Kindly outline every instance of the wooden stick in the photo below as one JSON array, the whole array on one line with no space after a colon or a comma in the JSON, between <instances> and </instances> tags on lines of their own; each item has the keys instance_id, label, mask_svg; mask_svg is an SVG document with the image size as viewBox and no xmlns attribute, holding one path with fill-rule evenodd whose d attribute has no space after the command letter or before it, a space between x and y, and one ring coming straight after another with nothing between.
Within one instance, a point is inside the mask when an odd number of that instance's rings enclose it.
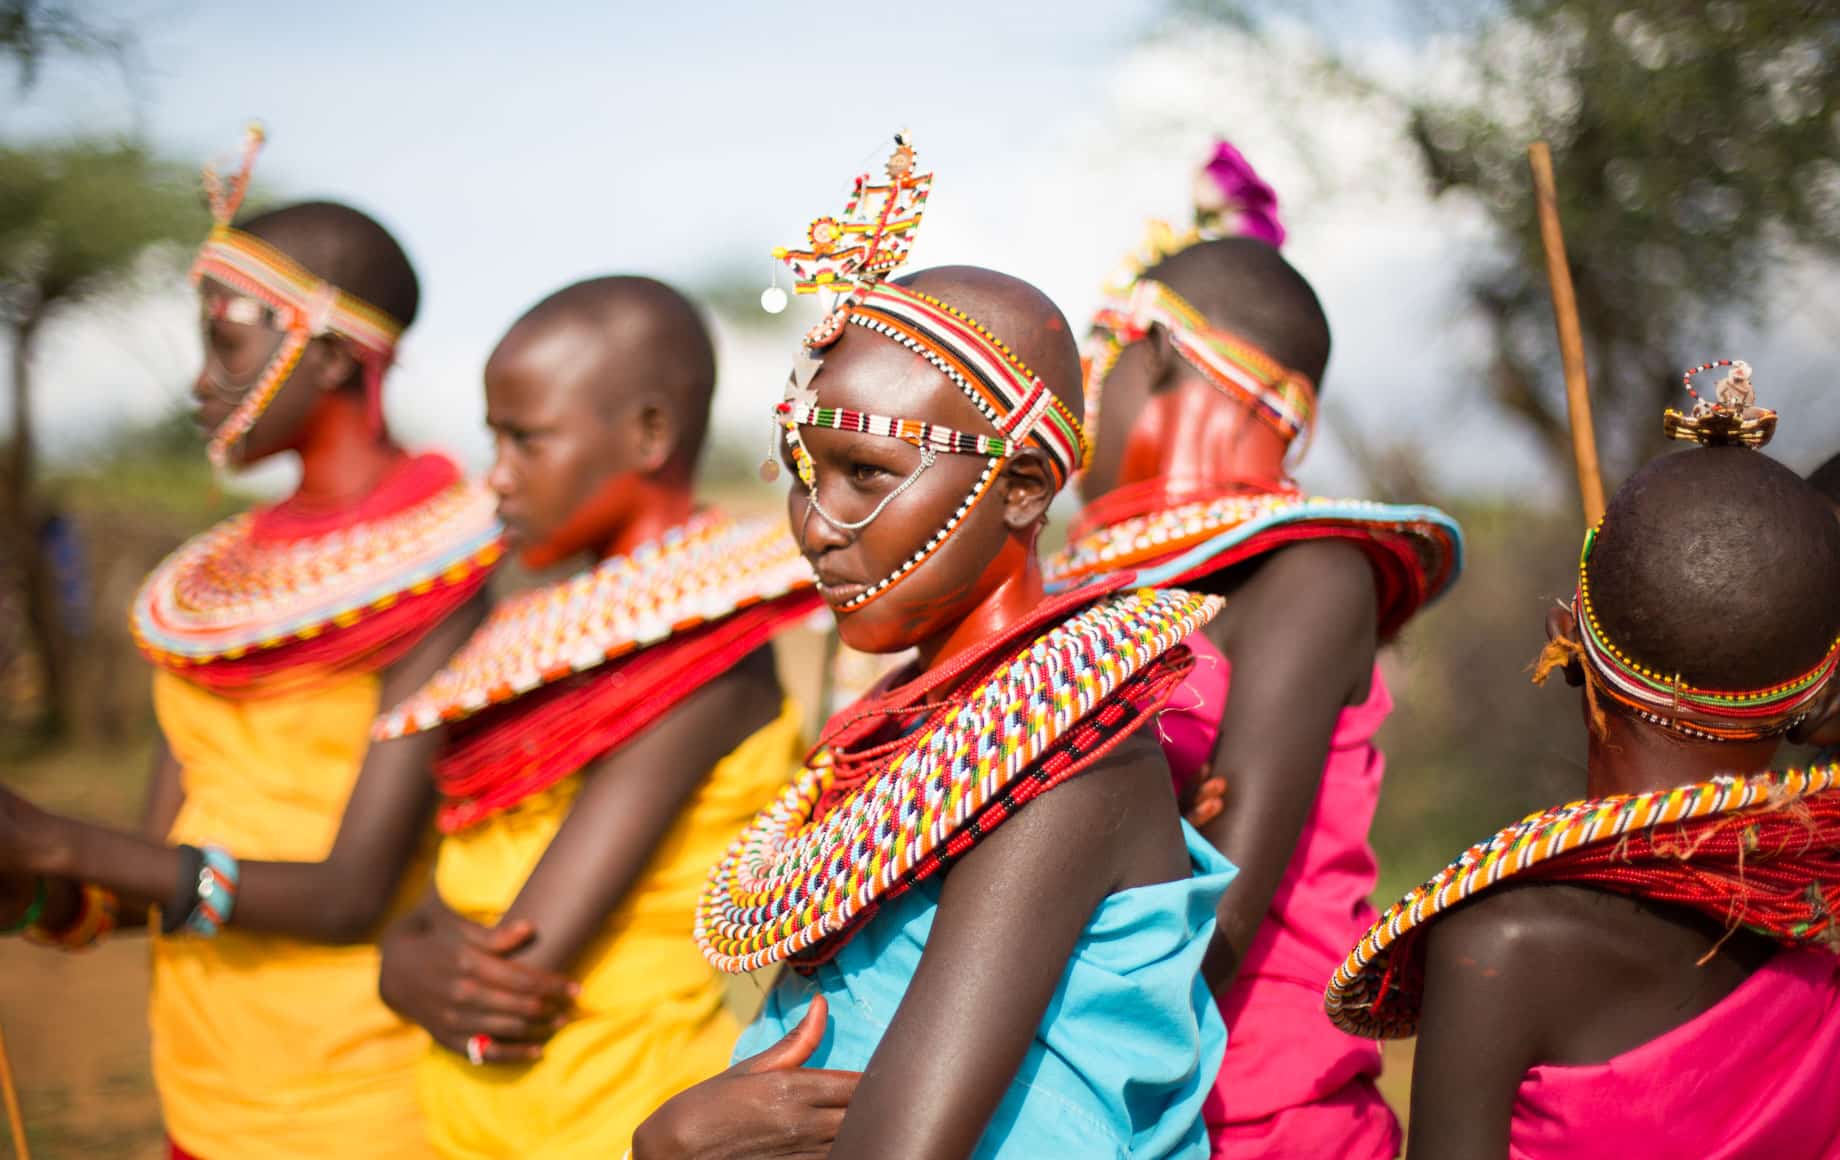
<instances>
[{"instance_id":1,"label":"wooden stick","mask_svg":"<svg viewBox=\"0 0 1840 1160\"><path fill-rule=\"evenodd\" d=\"M30 1160L22 1111L9 1060L6 1053L4 1035L0 1032L0 1096L3 1096L15 1154L18 1160Z\"/></svg>"},{"instance_id":2,"label":"wooden stick","mask_svg":"<svg viewBox=\"0 0 1840 1160\"><path fill-rule=\"evenodd\" d=\"M1557 209L1557 198L1550 151L1545 141L1535 141L1528 151L1565 379L1569 421L1586 524L1595 527L1605 508L1604 488L1598 459L1577 305Z\"/></svg>"}]
</instances>

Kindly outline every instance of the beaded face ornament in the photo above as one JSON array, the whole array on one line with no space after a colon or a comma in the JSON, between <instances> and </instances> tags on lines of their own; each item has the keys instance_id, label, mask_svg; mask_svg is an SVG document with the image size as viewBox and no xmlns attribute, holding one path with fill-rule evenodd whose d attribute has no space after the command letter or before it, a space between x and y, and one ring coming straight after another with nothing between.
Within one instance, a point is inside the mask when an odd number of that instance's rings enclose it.
<instances>
[{"instance_id":1,"label":"beaded face ornament","mask_svg":"<svg viewBox=\"0 0 1840 1160\"><path fill-rule=\"evenodd\" d=\"M1578 585L1571 608L1579 629L1581 656L1597 689L1644 720L1688 736L1707 740L1742 741L1778 735L1797 726L1807 706L1820 695L1840 665L1840 640L1836 640L1816 666L1789 681L1756 690L1711 690L1688 685L1679 675L1657 671L1629 655L1607 636L1591 603L1590 562L1603 522L1588 531L1581 553ZM1733 444L1760 448L1775 430L1776 413L1756 407L1749 366L1742 361L1722 360L1689 370L1685 377L1690 394L1692 376L1715 367L1731 367L1731 373L1718 386L1716 401L1700 400L1690 416L1669 410L1666 429L1672 437L1708 445Z\"/></svg>"},{"instance_id":2,"label":"beaded face ornament","mask_svg":"<svg viewBox=\"0 0 1840 1160\"><path fill-rule=\"evenodd\" d=\"M774 414L775 432L808 496L807 521L813 512L842 531L857 531L869 525L914 484L942 453L985 456L988 463L970 492L947 522L894 571L835 610L855 611L881 595L926 559L948 538L993 482L1002 464L1027 445L1045 451L1060 486L1084 460L1084 435L1076 418L1003 342L970 317L931 296L880 280L905 261L918 227L932 174L914 174L914 151L905 133L896 135L885 184L870 184L866 175L858 177L842 220L821 216L808 231L812 249L774 251L794 271L796 292L836 295L824 318L807 334ZM837 342L848 325L863 327L919 355L969 397L992 426L994 435L961 432L926 421L820 406L814 380L822 365L822 351ZM897 439L920 448L921 462L862 519L843 520L825 510L819 498L815 465L802 440L799 429L814 426ZM778 478L777 447L762 464L763 479Z\"/></svg>"},{"instance_id":3,"label":"beaded face ornament","mask_svg":"<svg viewBox=\"0 0 1840 1160\"><path fill-rule=\"evenodd\" d=\"M232 448L249 432L291 374L308 344L315 338L334 334L345 341L363 368L366 393L374 425L381 422L381 381L404 327L385 312L323 280L265 241L230 225L245 196L254 160L266 138L259 124L249 126L237 173L225 179L212 162L203 169L203 181L215 225L193 263L189 278L197 286L207 278L231 293L206 295L205 318L266 326L279 332L281 340L259 374L246 383L229 378L207 357L212 389L227 400L237 400L235 408L213 434L206 449L211 462L219 470L226 465Z\"/></svg>"}]
</instances>

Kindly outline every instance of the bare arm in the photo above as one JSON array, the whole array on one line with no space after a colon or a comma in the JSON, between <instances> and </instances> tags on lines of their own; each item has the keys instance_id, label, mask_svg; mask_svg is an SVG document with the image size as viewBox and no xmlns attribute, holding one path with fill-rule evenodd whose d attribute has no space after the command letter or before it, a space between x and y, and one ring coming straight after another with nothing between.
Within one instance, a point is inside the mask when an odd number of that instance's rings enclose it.
<instances>
[{"instance_id":1,"label":"bare arm","mask_svg":"<svg viewBox=\"0 0 1840 1160\"><path fill-rule=\"evenodd\" d=\"M1563 1007L1548 1009L1548 981L1566 955L1551 931L1542 932L1511 893L1503 893L1452 911L1428 929L1423 1000L1413 1067L1408 1154L1415 1160L1475 1160L1507 1156L1513 1105L1525 1072L1542 1057L1542 1030L1552 1018L1563 1018Z\"/></svg>"},{"instance_id":2,"label":"bare arm","mask_svg":"<svg viewBox=\"0 0 1840 1160\"><path fill-rule=\"evenodd\" d=\"M779 714L780 696L770 648L762 648L720 678L695 693L631 741L592 766L566 820L500 923L530 922L537 935L517 956L529 965L566 972L635 883L684 806L718 763Z\"/></svg>"},{"instance_id":3,"label":"bare arm","mask_svg":"<svg viewBox=\"0 0 1840 1160\"><path fill-rule=\"evenodd\" d=\"M1224 616L1205 629L1232 664L1230 691L1222 713L1211 772L1226 784L1221 812L1202 833L1240 869L1221 902L1217 931L1203 971L1217 994L1229 986L1270 907L1317 797L1336 721L1344 708L1367 691L1377 646L1377 602L1371 567L1356 548L1331 541L1288 546L1269 560L1235 593Z\"/></svg>"},{"instance_id":4,"label":"bare arm","mask_svg":"<svg viewBox=\"0 0 1840 1160\"><path fill-rule=\"evenodd\" d=\"M1127 879L1134 843L1149 834L1187 870L1179 839L1171 851L1166 833L1156 829L1158 810L1168 833L1176 830L1166 768L1153 744L1116 752L1106 762L1029 804L948 871L930 936L912 981L861 1081L831 1155L836 1158L955 1158L970 1155L1014 1079L1087 922L1100 902L1113 890L1136 883Z\"/></svg>"},{"instance_id":5,"label":"bare arm","mask_svg":"<svg viewBox=\"0 0 1840 1160\"><path fill-rule=\"evenodd\" d=\"M458 1053L475 1033L494 1037L485 1057L495 1062L536 1058L573 989L566 975L634 885L689 799L723 758L778 715L780 696L770 649L763 648L680 704L630 742L584 771L586 780L561 827L498 924L491 929L467 922L432 898L384 938L380 990L386 1003Z\"/></svg>"},{"instance_id":6,"label":"bare arm","mask_svg":"<svg viewBox=\"0 0 1840 1160\"><path fill-rule=\"evenodd\" d=\"M437 731L373 745L367 752L328 857L318 862L244 862L233 921L239 927L335 944L361 941L369 935L392 900L395 887L417 845L432 806L434 792L426 770L443 736ZM128 897L161 900L171 897L182 864L177 850L163 840L182 799L176 765L162 747L146 817L146 830L161 829L160 837L135 835L40 812L13 798L7 804L9 834L0 830L0 861L8 847L24 853L25 868L35 873L97 883ZM426 682L467 638L483 616L487 600L482 594L442 622L382 676L382 704L394 705Z\"/></svg>"}]
</instances>

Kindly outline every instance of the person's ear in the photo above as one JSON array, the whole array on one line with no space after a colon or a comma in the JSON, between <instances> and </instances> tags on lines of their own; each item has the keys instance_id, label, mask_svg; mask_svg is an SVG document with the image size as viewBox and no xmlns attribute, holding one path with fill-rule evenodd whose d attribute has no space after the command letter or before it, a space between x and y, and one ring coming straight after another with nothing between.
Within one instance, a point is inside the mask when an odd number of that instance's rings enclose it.
<instances>
[{"instance_id":1,"label":"person's ear","mask_svg":"<svg viewBox=\"0 0 1840 1160\"><path fill-rule=\"evenodd\" d=\"M1040 448L1029 446L1021 449L1005 464L997 482L1003 499L1005 524L1014 532L1038 526L1045 520L1049 508L1058 489L1058 481L1048 456Z\"/></svg>"},{"instance_id":2,"label":"person's ear","mask_svg":"<svg viewBox=\"0 0 1840 1160\"><path fill-rule=\"evenodd\" d=\"M359 362L344 342L332 336L324 336L308 345L295 374L304 374L309 385L318 391L327 392L335 391L356 380L360 367Z\"/></svg>"},{"instance_id":3,"label":"person's ear","mask_svg":"<svg viewBox=\"0 0 1840 1160\"><path fill-rule=\"evenodd\" d=\"M1167 328L1160 324L1153 324L1143 341L1150 363L1147 379L1152 395L1168 386L1168 380L1177 372L1179 359Z\"/></svg>"},{"instance_id":4,"label":"person's ear","mask_svg":"<svg viewBox=\"0 0 1840 1160\"><path fill-rule=\"evenodd\" d=\"M1787 735L1792 742L1826 749L1840 745L1840 680L1831 679L1825 689L1807 708L1801 722Z\"/></svg>"},{"instance_id":5,"label":"person's ear","mask_svg":"<svg viewBox=\"0 0 1840 1160\"><path fill-rule=\"evenodd\" d=\"M676 417L672 411L661 399L650 397L639 402L632 416L634 439L634 453L633 460L636 470L644 474L653 474L663 469L673 457L680 432Z\"/></svg>"},{"instance_id":6,"label":"person's ear","mask_svg":"<svg viewBox=\"0 0 1840 1160\"><path fill-rule=\"evenodd\" d=\"M1564 641L1575 647L1568 650L1573 658L1566 661L1562 667L1563 676L1568 686L1576 688L1583 685L1585 678L1581 665L1577 659L1579 642L1577 620L1571 608L1561 604L1556 604L1546 613L1545 626L1547 642Z\"/></svg>"}]
</instances>

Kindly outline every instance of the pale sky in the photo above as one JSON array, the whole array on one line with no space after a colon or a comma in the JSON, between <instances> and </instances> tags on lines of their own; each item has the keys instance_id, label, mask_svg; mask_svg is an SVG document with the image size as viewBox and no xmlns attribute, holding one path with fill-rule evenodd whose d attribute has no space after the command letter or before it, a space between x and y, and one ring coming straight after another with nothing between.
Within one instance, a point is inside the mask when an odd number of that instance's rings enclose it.
<instances>
[{"instance_id":1,"label":"pale sky","mask_svg":"<svg viewBox=\"0 0 1840 1160\"><path fill-rule=\"evenodd\" d=\"M572 280L602 272L646 272L694 289L738 276L766 286L772 247L798 240L809 217L838 210L850 176L878 164L894 129L909 127L936 181L914 264L982 263L1037 281L1081 325L1103 276L1136 241L1148 216L1184 217L1190 176L1217 131L1235 140L1279 189L1293 234L1286 253L1317 283L1337 335L1325 401L1379 437L1435 443L1440 476L1454 485L1501 493L1545 480L1525 440L1479 401L1480 333L1461 314L1461 261L1489 243L1479 213L1454 202L1429 203L1385 119L1298 86L1294 44L1261 53L1233 34L1145 39L1160 6L1152 0L946 0L889 6L785 3L317 3L296 7L160 0L113 6L137 21L143 35L140 124L163 152L188 161L234 149L250 116L270 131L257 179L272 197L345 200L376 215L401 237L423 278L423 307L389 394L391 420L408 440L446 445L477 469L485 463L479 371L498 336L531 303ZM144 302L75 320L50 334L41 362L41 420L54 452L92 435L106 417L154 415L180 396L195 359L194 307L180 284ZM815 315L804 300L776 327L717 319L724 373L717 422L751 447L798 333ZM105 68L53 63L37 90L0 111L0 135L8 139L129 127L133 97ZM1789 309L1768 341L1781 363L1814 370L1825 353L1825 321ZM1466 66L1377 26L1362 29L1369 58L1415 74ZM1300 475L1325 491L1359 486L1334 438L1325 434ZM1781 450L1800 467L1819 455L1789 437Z\"/></svg>"}]
</instances>

